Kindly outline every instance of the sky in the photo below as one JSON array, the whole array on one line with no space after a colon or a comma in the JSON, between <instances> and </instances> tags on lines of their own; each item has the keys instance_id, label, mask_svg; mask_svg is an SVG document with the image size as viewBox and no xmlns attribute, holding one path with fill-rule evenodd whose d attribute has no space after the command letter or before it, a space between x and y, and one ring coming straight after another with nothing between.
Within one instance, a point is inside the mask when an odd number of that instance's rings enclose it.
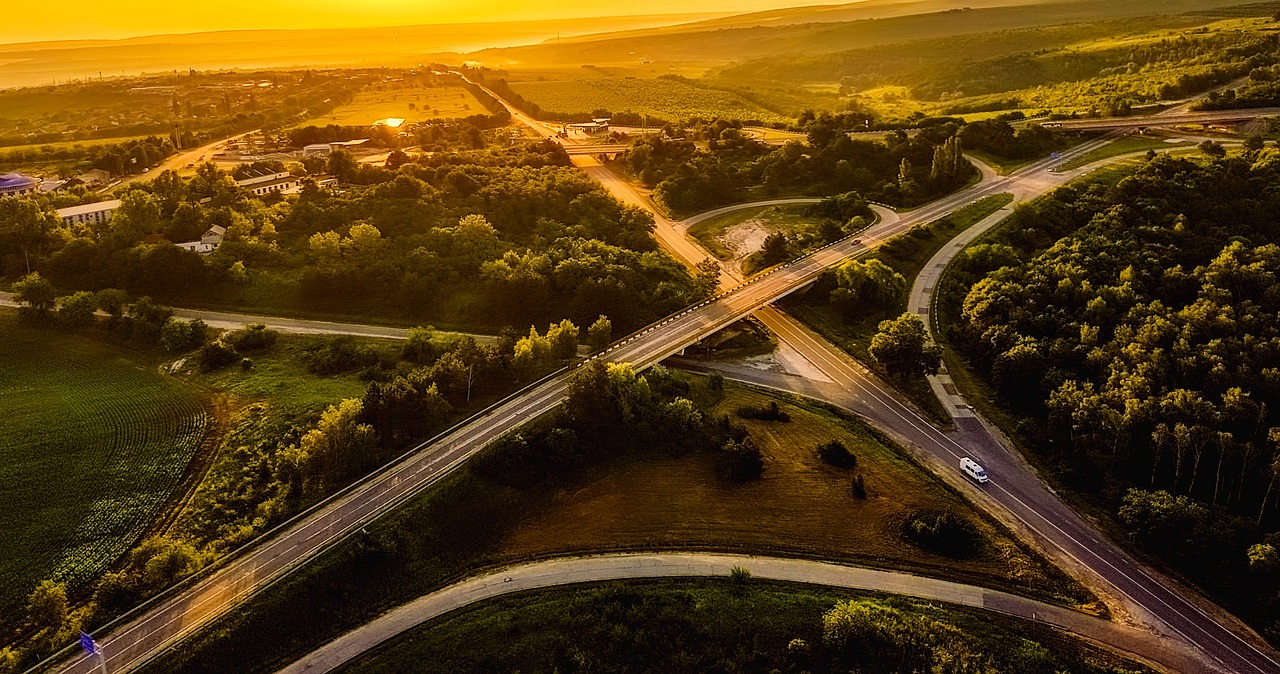
<instances>
[{"instance_id":1,"label":"sky","mask_svg":"<svg viewBox=\"0 0 1280 674\"><path fill-rule=\"evenodd\" d=\"M717 12L741 13L811 3L797 0L651 0L643 5L613 5L585 0L560 0L551 4L521 0L291 0L216 0L189 5L171 0L61 0L53 6L32 2L6 3L5 13L11 18L0 25L0 43L79 39L111 39L148 35L234 29L370 27L419 24L512 21L606 16L612 14L653 14Z\"/></svg>"}]
</instances>

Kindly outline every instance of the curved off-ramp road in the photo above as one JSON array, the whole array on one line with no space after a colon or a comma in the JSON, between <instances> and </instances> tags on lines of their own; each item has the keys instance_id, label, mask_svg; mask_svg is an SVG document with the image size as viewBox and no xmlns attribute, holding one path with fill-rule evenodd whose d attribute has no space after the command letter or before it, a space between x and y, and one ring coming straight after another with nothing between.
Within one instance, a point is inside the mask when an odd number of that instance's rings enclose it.
<instances>
[{"instance_id":1,"label":"curved off-ramp road","mask_svg":"<svg viewBox=\"0 0 1280 674\"><path fill-rule=\"evenodd\" d=\"M821 586L892 593L992 611L1051 625L1157 668L1171 672L1195 671L1199 657L1184 644L1168 639L1155 639L1147 632L1057 606L990 589L909 574L811 560L729 554L671 552L667 553L630 553L548 559L512 566L468 579L436 591L394 609L341 636L282 669L278 674L319 674L333 670L414 627L468 605L512 593L577 584L629 579L726 577L735 566L748 570L753 578Z\"/></svg>"}]
</instances>

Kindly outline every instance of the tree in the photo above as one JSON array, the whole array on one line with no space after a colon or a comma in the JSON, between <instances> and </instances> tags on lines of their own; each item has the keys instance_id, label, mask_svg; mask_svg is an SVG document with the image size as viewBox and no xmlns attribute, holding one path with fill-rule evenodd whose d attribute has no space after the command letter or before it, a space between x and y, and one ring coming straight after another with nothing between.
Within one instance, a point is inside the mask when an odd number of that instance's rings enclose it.
<instances>
[{"instance_id":1,"label":"tree","mask_svg":"<svg viewBox=\"0 0 1280 674\"><path fill-rule=\"evenodd\" d=\"M942 350L928 335L921 319L916 314L904 313L897 318L880 322L878 327L879 331L872 338L869 350L872 357L883 365L890 374L902 376L910 376L935 373L941 363Z\"/></svg>"},{"instance_id":2,"label":"tree","mask_svg":"<svg viewBox=\"0 0 1280 674\"><path fill-rule=\"evenodd\" d=\"M350 182L359 169L359 166L353 155L349 152L344 150L336 150L330 153L327 164L327 169L328 173L334 176L341 182Z\"/></svg>"},{"instance_id":3,"label":"tree","mask_svg":"<svg viewBox=\"0 0 1280 674\"><path fill-rule=\"evenodd\" d=\"M706 258L696 264L695 283L695 296L700 299L705 299L714 295L719 288L721 269L718 262L711 258Z\"/></svg>"},{"instance_id":4,"label":"tree","mask_svg":"<svg viewBox=\"0 0 1280 674\"><path fill-rule=\"evenodd\" d=\"M112 322L116 321L123 316L125 309L129 302L129 296L125 291L114 288L109 288L98 291L95 295L95 299L97 303L97 307L108 314Z\"/></svg>"},{"instance_id":5,"label":"tree","mask_svg":"<svg viewBox=\"0 0 1280 674\"><path fill-rule=\"evenodd\" d=\"M868 303L884 309L895 308L901 301L907 290L907 281L901 274L877 258L864 261L855 259L843 264L833 272L837 285L830 295L830 302L848 313L852 313L865 311L864 304Z\"/></svg>"},{"instance_id":6,"label":"tree","mask_svg":"<svg viewBox=\"0 0 1280 674\"><path fill-rule=\"evenodd\" d=\"M167 351L174 352L183 351L191 345L192 337L191 324L171 317L162 327L160 335L161 344Z\"/></svg>"},{"instance_id":7,"label":"tree","mask_svg":"<svg viewBox=\"0 0 1280 674\"><path fill-rule=\"evenodd\" d=\"M612 342L612 325L610 320L604 315L600 315L593 324L589 327L587 335L587 342L588 346L592 352L600 352Z\"/></svg>"},{"instance_id":8,"label":"tree","mask_svg":"<svg viewBox=\"0 0 1280 674\"><path fill-rule=\"evenodd\" d=\"M1206 139L1197 146L1205 155L1215 159L1220 159L1226 156L1226 149L1222 144L1216 141Z\"/></svg>"},{"instance_id":9,"label":"tree","mask_svg":"<svg viewBox=\"0 0 1280 674\"><path fill-rule=\"evenodd\" d=\"M90 325L94 322L94 315L97 303L93 293L85 291L81 291L61 299L58 314L60 321L67 325L74 327L84 327Z\"/></svg>"},{"instance_id":10,"label":"tree","mask_svg":"<svg viewBox=\"0 0 1280 674\"><path fill-rule=\"evenodd\" d=\"M435 328L430 326L424 327L420 326L408 329L406 341L401 351L401 358L409 362L426 365L434 362L439 356L439 348L434 344Z\"/></svg>"},{"instance_id":11,"label":"tree","mask_svg":"<svg viewBox=\"0 0 1280 674\"><path fill-rule=\"evenodd\" d=\"M766 236L760 251L760 259L762 266L768 267L784 262L790 257L791 241L784 232L774 232Z\"/></svg>"},{"instance_id":12,"label":"tree","mask_svg":"<svg viewBox=\"0 0 1280 674\"><path fill-rule=\"evenodd\" d=\"M550 325L546 334L550 347L550 354L552 358L559 360L567 360L576 357L580 331L570 320L564 319L560 323Z\"/></svg>"},{"instance_id":13,"label":"tree","mask_svg":"<svg viewBox=\"0 0 1280 674\"><path fill-rule=\"evenodd\" d=\"M25 276L13 285L15 299L22 306L21 310L23 314L42 320L46 318L55 305L56 295L52 284L36 271Z\"/></svg>"},{"instance_id":14,"label":"tree","mask_svg":"<svg viewBox=\"0 0 1280 674\"><path fill-rule=\"evenodd\" d=\"M37 629L46 629L56 632L62 629L68 615L68 604L65 585L51 580L43 580L28 597L28 613L33 623Z\"/></svg>"},{"instance_id":15,"label":"tree","mask_svg":"<svg viewBox=\"0 0 1280 674\"><path fill-rule=\"evenodd\" d=\"M342 484L357 476L377 454L378 438L373 426L362 422L364 415L364 405L360 399L345 399L339 404L329 406L322 414L315 428L307 432L297 445L281 450L283 459L296 468L306 484L317 488Z\"/></svg>"}]
</instances>

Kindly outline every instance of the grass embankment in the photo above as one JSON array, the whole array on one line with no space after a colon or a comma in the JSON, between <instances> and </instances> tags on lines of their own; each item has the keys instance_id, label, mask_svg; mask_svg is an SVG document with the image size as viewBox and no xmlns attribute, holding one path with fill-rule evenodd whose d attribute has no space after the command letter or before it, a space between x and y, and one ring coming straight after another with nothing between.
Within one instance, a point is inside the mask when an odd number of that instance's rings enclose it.
<instances>
[{"instance_id":1,"label":"grass embankment","mask_svg":"<svg viewBox=\"0 0 1280 674\"><path fill-rule=\"evenodd\" d=\"M352 103L338 107L328 114L305 122L299 126L323 126L331 124L351 126L369 126L377 121L390 118L402 118L408 124L435 119L462 118L478 114L488 114L487 110L472 94L462 87L427 87L423 86L391 87L374 86L363 90L356 94Z\"/></svg>"},{"instance_id":2,"label":"grass embankment","mask_svg":"<svg viewBox=\"0 0 1280 674\"><path fill-rule=\"evenodd\" d=\"M962 643L991 662L990 672L1103 672L1121 666L1126 673L1146 670L1041 625L992 614L906 598L750 580L744 585L721 579L619 582L541 591L496 599L452 613L403 634L338 670L344 673L439 673L493 671L577 671L586 664L594 671L839 671L831 660L840 657L838 646L824 643L823 616L839 602L856 601L859 606L906 623L928 624L934 636L945 639L951 628L963 635ZM902 627L881 623L875 628L887 636Z\"/></svg>"},{"instance_id":3,"label":"grass embankment","mask_svg":"<svg viewBox=\"0 0 1280 674\"><path fill-rule=\"evenodd\" d=\"M746 276L762 270L756 254L766 235L776 233L786 234L792 241L811 242L816 246L821 242L819 230L820 219L806 214L808 207L804 205L768 206L741 210L712 217L697 223L688 229L687 235L695 239L721 261L742 260L742 271Z\"/></svg>"},{"instance_id":4,"label":"grass embankment","mask_svg":"<svg viewBox=\"0 0 1280 674\"><path fill-rule=\"evenodd\" d=\"M854 316L846 315L830 304L826 294L809 289L783 301L783 306L807 325L864 363L877 367L869 352L870 342L881 321L898 316L906 310L907 298L911 283L931 257L956 235L995 213L1012 201L1012 194L1005 193L986 197L947 216L924 225L919 225L892 239L861 259L878 259L902 275L907 281L908 288L893 306L882 309L871 307ZM919 406L939 422L950 423L950 418L923 377L909 379L895 378L889 380Z\"/></svg>"},{"instance_id":5,"label":"grass embankment","mask_svg":"<svg viewBox=\"0 0 1280 674\"><path fill-rule=\"evenodd\" d=\"M1060 168L1064 170L1070 170L1088 165L1098 161L1136 152L1144 152L1150 150L1157 151L1183 147L1194 146L1191 142L1173 138L1130 135L1114 141L1063 164Z\"/></svg>"},{"instance_id":6,"label":"grass embankment","mask_svg":"<svg viewBox=\"0 0 1280 674\"><path fill-rule=\"evenodd\" d=\"M200 397L182 384L158 373L154 356L105 344L88 337L21 325L12 312L0 313L0 399L5 420L0 425L0 579L0 606L10 616L21 617L20 605L42 578L66 582L72 589L99 574L133 546L145 529L172 502L210 421Z\"/></svg>"},{"instance_id":7,"label":"grass embankment","mask_svg":"<svg viewBox=\"0 0 1280 674\"><path fill-rule=\"evenodd\" d=\"M146 670L159 672L271 671L329 639L399 604L439 588L483 566L548 555L603 550L673 548L771 552L901 568L1004 588L1067 604L1091 601L1086 592L1018 546L1012 538L864 425L818 405L729 385L715 410L729 411L774 400L792 418L788 423L743 420L764 452L764 478L745 484L730 483L717 472L714 457L702 452L680 456L646 454L644 449L525 490L499 485L466 467L441 481L403 508L267 590ZM915 512L949 510L970 521L981 540L977 551L965 558L945 557L905 542L899 535L903 522ZM868 498L854 498L850 488L853 471L830 467L815 456L816 444L838 439L857 455ZM699 391L707 390L703 378L693 378Z\"/></svg>"}]
</instances>

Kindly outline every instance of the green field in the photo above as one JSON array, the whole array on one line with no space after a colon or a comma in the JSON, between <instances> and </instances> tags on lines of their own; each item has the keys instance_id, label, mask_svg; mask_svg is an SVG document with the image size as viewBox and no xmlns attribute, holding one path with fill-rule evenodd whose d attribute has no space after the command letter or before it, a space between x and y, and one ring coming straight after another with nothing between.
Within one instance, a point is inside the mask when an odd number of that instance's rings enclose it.
<instances>
[{"instance_id":1,"label":"green field","mask_svg":"<svg viewBox=\"0 0 1280 674\"><path fill-rule=\"evenodd\" d=\"M339 107L323 117L309 120L303 125L325 126L331 124L346 126L369 126L379 120L390 118L404 118L408 124L434 119L459 118L489 113L472 94L462 87L444 87L376 85L356 93L353 103Z\"/></svg>"},{"instance_id":2,"label":"green field","mask_svg":"<svg viewBox=\"0 0 1280 674\"><path fill-rule=\"evenodd\" d=\"M0 425L0 560L0 606L14 611L39 580L49 578L75 585L94 577L129 549L157 515L174 499L174 493L210 422L199 398L184 386L159 374L151 364L129 352L84 338L21 326L10 312L0 316L0 397L4 410L4 423Z\"/></svg>"},{"instance_id":3,"label":"green field","mask_svg":"<svg viewBox=\"0 0 1280 674\"><path fill-rule=\"evenodd\" d=\"M758 120L766 122L790 122L789 118L758 105L735 93L699 87L677 80L608 75L594 69L579 69L515 75L511 84L512 89L547 112L564 114L589 113L599 108L615 113L630 112L648 115L667 121L717 117Z\"/></svg>"},{"instance_id":4,"label":"green field","mask_svg":"<svg viewBox=\"0 0 1280 674\"><path fill-rule=\"evenodd\" d=\"M617 582L546 590L495 599L451 613L407 632L337 670L346 674L416 673L498 671L579 671L571 666L586 660L595 671L829 671L823 663L823 615L839 602L853 599L909 621L923 619L935 629L945 626L958 629L970 647L992 661L982 672L1096 672L1123 664L1126 671L1143 671L1043 626L992 614L897 596L880 596L828 588L800 587L751 579L745 586L722 579ZM803 639L807 653L789 647L793 639ZM882 622L881 629L896 629Z\"/></svg>"}]
</instances>

